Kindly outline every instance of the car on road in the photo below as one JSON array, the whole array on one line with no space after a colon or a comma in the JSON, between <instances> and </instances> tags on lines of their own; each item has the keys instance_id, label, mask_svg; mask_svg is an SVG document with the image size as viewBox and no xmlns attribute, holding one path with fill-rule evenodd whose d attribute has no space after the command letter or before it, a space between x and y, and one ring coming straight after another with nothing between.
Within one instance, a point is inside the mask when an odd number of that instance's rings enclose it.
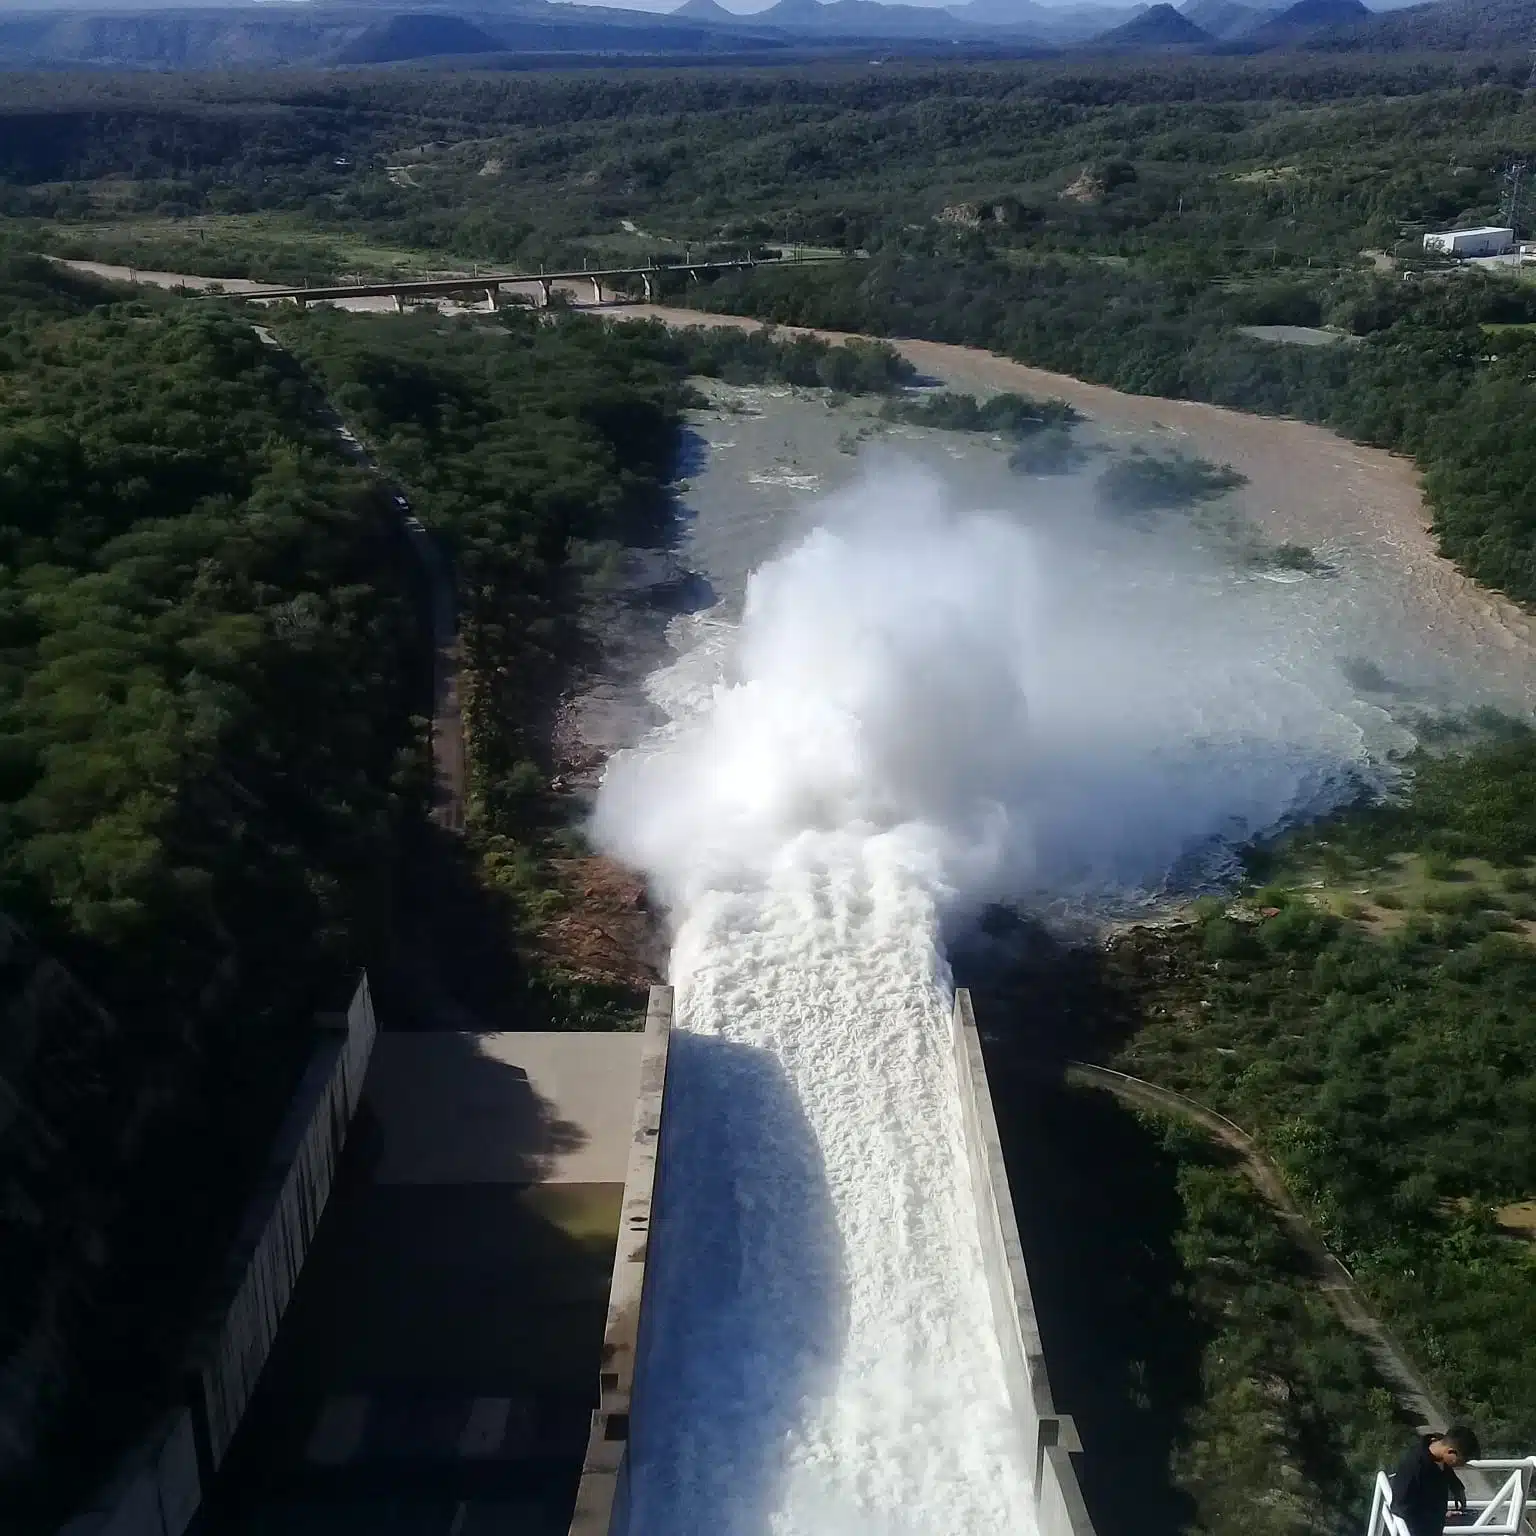
<instances>
[{"instance_id":1,"label":"car on road","mask_svg":"<svg viewBox=\"0 0 1536 1536\"><path fill-rule=\"evenodd\" d=\"M410 512L410 504L407 498L403 494L395 493L392 497L392 501L396 508L402 512Z\"/></svg>"}]
</instances>

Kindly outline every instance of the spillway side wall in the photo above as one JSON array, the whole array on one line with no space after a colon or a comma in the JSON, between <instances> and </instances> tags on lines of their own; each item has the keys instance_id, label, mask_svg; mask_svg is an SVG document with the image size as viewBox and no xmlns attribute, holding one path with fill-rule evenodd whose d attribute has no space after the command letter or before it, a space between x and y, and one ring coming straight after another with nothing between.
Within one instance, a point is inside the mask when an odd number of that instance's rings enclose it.
<instances>
[{"instance_id":1,"label":"spillway side wall","mask_svg":"<svg viewBox=\"0 0 1536 1536\"><path fill-rule=\"evenodd\" d=\"M1032 1470L1039 1536L1094 1536L1069 1454L1079 1448L1071 1419L1056 1412L970 995L967 989L956 990L952 1030L967 1160L977 1213L983 1261L1011 1399Z\"/></svg>"},{"instance_id":2,"label":"spillway side wall","mask_svg":"<svg viewBox=\"0 0 1536 1536\"><path fill-rule=\"evenodd\" d=\"M640 1077L600 1369L598 1408L594 1413L569 1536L617 1536L627 1528L628 1450L637 1364L643 1346L647 1303L647 1262L653 1212L660 1193L663 1170L662 1137L673 1012L673 993L670 987L651 988L641 1058Z\"/></svg>"}]
</instances>

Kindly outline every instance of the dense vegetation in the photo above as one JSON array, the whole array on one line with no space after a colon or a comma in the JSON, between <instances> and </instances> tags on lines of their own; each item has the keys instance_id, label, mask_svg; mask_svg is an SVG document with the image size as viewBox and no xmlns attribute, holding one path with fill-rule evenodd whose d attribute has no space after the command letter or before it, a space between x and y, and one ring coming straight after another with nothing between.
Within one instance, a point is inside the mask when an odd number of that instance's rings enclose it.
<instances>
[{"instance_id":1,"label":"dense vegetation","mask_svg":"<svg viewBox=\"0 0 1536 1536\"><path fill-rule=\"evenodd\" d=\"M1207 273L1353 261L1361 245L1391 246L1405 221L1444 222L1467 210L1497 211L1502 162L1521 145L1528 60L1520 50L1506 58L1067 61L949 68L898 63L881 67L509 76L422 73L175 78L11 77L0 144L0 175L12 213L92 225L216 216L247 223L209 228L162 222L160 234L211 254L230 236L255 253L272 229L254 218L284 216L283 230L342 256L356 240L525 263L605 250L679 250L682 243L751 238L881 248L908 235L1129 257L1167 252Z\"/></svg>"},{"instance_id":2,"label":"dense vegetation","mask_svg":"<svg viewBox=\"0 0 1536 1536\"><path fill-rule=\"evenodd\" d=\"M12 956L0 1074L28 1110L0 1151L25 1198L7 1208L0 1294L0 1361L42 1329L63 1353L35 1411L43 1446L24 1496L46 1512L61 1485L77 1496L111 1449L174 1389L186 1331L306 1046L314 1009L339 1004L362 963L408 983L415 930L390 897L402 851L422 847L424 663L420 586L386 490L339 454L327 398L356 426L453 555L461 598L474 915L502 930L491 985L513 1026L631 1022L633 992L583 985L537 951L539 924L568 900L548 869L571 814L549 793L549 715L583 642L577 614L584 552L658 537L688 373L891 391L912 372L889 348L603 326L575 316L549 324L512 312L496 328L420 315L397 321L315 312L271 317L285 348L264 344L247 319L212 309L116 302L31 258L0 272L0 907L106 1006L31 1012ZM428 903L452 891L438 862Z\"/></svg>"},{"instance_id":3,"label":"dense vegetation","mask_svg":"<svg viewBox=\"0 0 1536 1536\"><path fill-rule=\"evenodd\" d=\"M1148 1529L1277 1535L1360 1530L1373 1474L1410 1430L1358 1338L1344 1329L1269 1210L1225 1152L1184 1124L1126 1109L1105 1092L1010 1076L1005 1051L990 1050L993 1084L1055 1400L1071 1409L1086 1452L1076 1463L1098 1536L1133 1536Z\"/></svg>"},{"instance_id":4,"label":"dense vegetation","mask_svg":"<svg viewBox=\"0 0 1536 1536\"><path fill-rule=\"evenodd\" d=\"M990 433L1017 438L1071 426L1080 416L1068 403L1058 400L1037 401L1008 391L978 402L974 396L947 391L939 391L922 396L890 402L881 413L887 419L932 428Z\"/></svg>"},{"instance_id":5,"label":"dense vegetation","mask_svg":"<svg viewBox=\"0 0 1536 1536\"><path fill-rule=\"evenodd\" d=\"M1358 1530L1372 1466L1385 1465L1414 1420L1327 1311L1275 1223L1204 1134L1126 1110L1104 1094L1032 1083L1040 1060L1082 1055L1186 1094L1243 1125L1278 1166L1297 1200L1440 1397L1479 1425L1491 1454L1521 1454L1536 1433L1531 1332L1536 1262L1536 1125L1529 1066L1536 981L1536 734L1492 717L1462 724L1412 765L1404 794L1385 806L1359 806L1253 854L1243 889L1199 901L1185 920L1117 932L1103 949L1066 948L999 912L994 931L1016 958L1002 975L983 969L976 1002L991 1029L1009 1154L1026 1240L1039 1224L1031 1265L1058 1401L1070 1401L1086 1442L1124 1446L1133 1466L1128 1490L1082 1461L1089 1500L1104 1536L1141 1529L1150 1507L1174 1526L1236 1536L1259 1518L1274 1532ZM1083 1211L1112 1211L1114 1220L1083 1222ZM1007 1077L1016 1062L1031 1064L1023 1082Z\"/></svg>"},{"instance_id":6,"label":"dense vegetation","mask_svg":"<svg viewBox=\"0 0 1536 1536\"><path fill-rule=\"evenodd\" d=\"M417 751L411 717L414 611L387 505L338 457L295 370L239 320L135 304L99 305L32 261L10 259L0 273L0 907L96 996L110 1018L50 1008L46 995L7 990L0 1076L26 1111L1 1140L9 1197L0 1231L0 1359L41 1337L60 1350L66 1376L45 1383L43 1415L71 1452L60 1474L71 1488L112 1438L158 1404L177 1378L182 1337L249 1178L304 1054L315 1008L341 1006L389 915L392 834L415 792Z\"/></svg>"},{"instance_id":7,"label":"dense vegetation","mask_svg":"<svg viewBox=\"0 0 1536 1536\"><path fill-rule=\"evenodd\" d=\"M1485 1428L1485 1442L1517 1450L1536 1435L1536 1354L1532 1354L1536 1264L1528 1213L1536 1167L1536 1118L1529 1067L1536 988L1536 815L1536 735L1498 726L1471 754L1421 759L1402 804L1353 812L1265 853L1246 901L1206 903L1194 928L1160 938L1142 934L1119 944L1108 962L1108 982L1130 1009L1104 1040L1109 1047L1135 1021L1115 1060L1134 1073L1180 1089L1229 1115L1262 1139L1332 1245L1356 1272L1432 1379Z\"/></svg>"},{"instance_id":8,"label":"dense vegetation","mask_svg":"<svg viewBox=\"0 0 1536 1536\"><path fill-rule=\"evenodd\" d=\"M42 78L17 84L0 144L0 187L12 214L46 220L38 234L58 249L197 271L291 277L428 267L445 259L523 264L678 258L684 249L740 250L772 241L867 249L870 261L677 286L678 297L778 320L974 344L1116 387L1302 416L1421 462L1446 549L1484 582L1535 600L1531 354L1536 286L1445 272L1416 251L1421 229L1500 216L1504 169L1536 140L1536 101L1520 58L1293 58L1055 63L649 75L343 77L102 84ZM1304 349L1258 339L1240 328L1268 324L1327 326L1360 342Z\"/></svg>"},{"instance_id":9,"label":"dense vegetation","mask_svg":"<svg viewBox=\"0 0 1536 1536\"><path fill-rule=\"evenodd\" d=\"M870 392L897 390L913 370L888 347L874 343L837 347L809 338L785 341L757 332L669 332L657 324L608 327L574 315L543 323L531 314L508 310L496 326L423 314L391 321L313 310L275 319L287 345L310 364L328 396L353 423L430 528L444 537L455 562L461 599L462 686L470 768L470 842L490 887L499 892L525 950L538 950L541 930L573 902L553 866L582 844L572 835L569 799L551 792L550 721L572 664L589 649L581 618L582 576L624 546L663 539L682 407L694 397L683 381L689 374ZM527 1004L546 1027L635 1022L642 999L632 986L593 985L570 973L557 955L526 970ZM512 977L502 976L500 990L513 997Z\"/></svg>"}]
</instances>

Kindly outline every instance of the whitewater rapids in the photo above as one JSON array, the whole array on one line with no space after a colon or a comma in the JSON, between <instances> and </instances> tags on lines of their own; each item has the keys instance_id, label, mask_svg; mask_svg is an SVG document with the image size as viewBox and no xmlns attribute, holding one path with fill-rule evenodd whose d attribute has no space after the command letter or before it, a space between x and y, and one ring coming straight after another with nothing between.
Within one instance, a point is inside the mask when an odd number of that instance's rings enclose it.
<instances>
[{"instance_id":1,"label":"whitewater rapids","mask_svg":"<svg viewBox=\"0 0 1536 1536\"><path fill-rule=\"evenodd\" d=\"M1213 643L1181 584L1136 566L1129 583L1079 585L1043 557L1037 535L1015 519L950 513L940 484L907 467L830 503L822 527L751 575L739 626L693 618L681 658L649 681L665 725L608 766L593 825L601 845L647 873L673 914L676 1021L648 1313L630 1447L630 1536L999 1536L1032 1530L1029 1454L1013 1418L984 1274L950 1044L951 985L940 941L946 913L1035 878L1120 878L1126 867L1163 872L1199 840L1272 825L1359 759L1359 729L1283 662Z\"/></svg>"}]
</instances>

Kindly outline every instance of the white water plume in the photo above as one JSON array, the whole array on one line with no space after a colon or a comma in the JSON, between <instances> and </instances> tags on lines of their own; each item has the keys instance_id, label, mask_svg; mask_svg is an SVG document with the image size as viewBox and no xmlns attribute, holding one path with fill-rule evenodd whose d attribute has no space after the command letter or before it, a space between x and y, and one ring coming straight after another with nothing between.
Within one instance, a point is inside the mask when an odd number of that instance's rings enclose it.
<instances>
[{"instance_id":1,"label":"white water plume","mask_svg":"<svg viewBox=\"0 0 1536 1536\"><path fill-rule=\"evenodd\" d=\"M823 526L751 577L739 628L704 621L702 643L651 682L670 723L608 768L594 822L601 843L651 876L674 916L678 1019L648 1327L631 1447L631 1527L636 1536L987 1536L1030 1529L1027 1452L1014 1428L981 1262L948 1036L949 979L938 941L941 917L954 903L1030 886L1156 885L1179 859L1223 835L1249 835L1315 798L1362 756L1360 730L1326 680L1236 623L1218 582L1156 559L1146 539L1039 532L1010 517L950 513L935 481L897 468L829 504Z\"/></svg>"}]
</instances>

